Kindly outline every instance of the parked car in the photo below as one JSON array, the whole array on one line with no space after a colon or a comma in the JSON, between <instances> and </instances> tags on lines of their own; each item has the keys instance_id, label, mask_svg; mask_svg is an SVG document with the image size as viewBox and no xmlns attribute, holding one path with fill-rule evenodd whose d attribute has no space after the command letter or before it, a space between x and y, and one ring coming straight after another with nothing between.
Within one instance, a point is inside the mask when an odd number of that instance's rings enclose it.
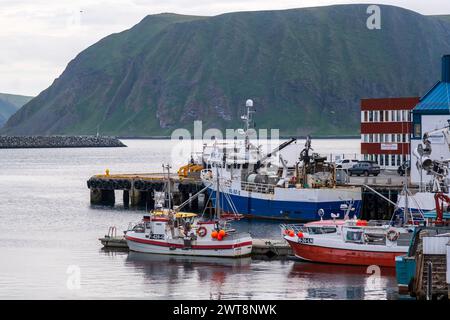
<instances>
[{"instance_id":1,"label":"parked car","mask_svg":"<svg viewBox=\"0 0 450 320\"><path fill-rule=\"evenodd\" d=\"M357 159L338 159L340 160L336 160L335 164L337 169L345 169L347 170L351 168L360 161L356 160Z\"/></svg>"},{"instance_id":2,"label":"parked car","mask_svg":"<svg viewBox=\"0 0 450 320\"><path fill-rule=\"evenodd\" d=\"M410 162L409 160L408 160L404 162L398 167L397 171L400 176L403 176L405 173L409 174L411 169Z\"/></svg>"},{"instance_id":3,"label":"parked car","mask_svg":"<svg viewBox=\"0 0 450 320\"><path fill-rule=\"evenodd\" d=\"M381 171L380 167L377 163L370 161L360 161L351 168L348 170L350 176L355 175L360 176L362 175L367 176L372 175L377 176L379 175Z\"/></svg>"}]
</instances>

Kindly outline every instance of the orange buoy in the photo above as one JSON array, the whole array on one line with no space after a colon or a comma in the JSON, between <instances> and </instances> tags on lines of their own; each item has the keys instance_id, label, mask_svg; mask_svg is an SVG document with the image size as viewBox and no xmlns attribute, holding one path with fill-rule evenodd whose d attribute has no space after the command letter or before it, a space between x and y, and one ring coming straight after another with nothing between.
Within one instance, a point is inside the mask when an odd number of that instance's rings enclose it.
<instances>
[{"instance_id":1,"label":"orange buoy","mask_svg":"<svg viewBox=\"0 0 450 320\"><path fill-rule=\"evenodd\" d=\"M220 230L218 234L219 236L220 234L223 238L225 235L226 234L224 230Z\"/></svg>"},{"instance_id":2,"label":"orange buoy","mask_svg":"<svg viewBox=\"0 0 450 320\"><path fill-rule=\"evenodd\" d=\"M299 238L303 238L303 233L302 232L298 232L297 235Z\"/></svg>"},{"instance_id":3,"label":"orange buoy","mask_svg":"<svg viewBox=\"0 0 450 320\"><path fill-rule=\"evenodd\" d=\"M293 230L290 230L289 232L289 236L292 237L294 237L295 234Z\"/></svg>"},{"instance_id":4,"label":"orange buoy","mask_svg":"<svg viewBox=\"0 0 450 320\"><path fill-rule=\"evenodd\" d=\"M217 238L218 236L218 232L217 231L213 231L211 234L212 239L213 238Z\"/></svg>"}]
</instances>

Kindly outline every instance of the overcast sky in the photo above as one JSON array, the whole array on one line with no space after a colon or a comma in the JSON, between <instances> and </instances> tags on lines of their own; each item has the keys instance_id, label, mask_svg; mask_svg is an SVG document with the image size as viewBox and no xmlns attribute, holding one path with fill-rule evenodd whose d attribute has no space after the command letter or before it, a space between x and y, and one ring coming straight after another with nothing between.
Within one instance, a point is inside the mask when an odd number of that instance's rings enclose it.
<instances>
[{"instance_id":1,"label":"overcast sky","mask_svg":"<svg viewBox=\"0 0 450 320\"><path fill-rule=\"evenodd\" d=\"M348 3L374 3L371 1L360 0L356 1L317 0L153 0L0 0L0 92L30 95L36 95L50 85L54 79L60 75L68 63L76 54L105 36L131 27L147 15L166 12L201 15L215 15L227 12L240 11L295 8ZM413 10L425 14L450 14L450 0L380 0L375 3L395 5Z\"/></svg>"}]
</instances>

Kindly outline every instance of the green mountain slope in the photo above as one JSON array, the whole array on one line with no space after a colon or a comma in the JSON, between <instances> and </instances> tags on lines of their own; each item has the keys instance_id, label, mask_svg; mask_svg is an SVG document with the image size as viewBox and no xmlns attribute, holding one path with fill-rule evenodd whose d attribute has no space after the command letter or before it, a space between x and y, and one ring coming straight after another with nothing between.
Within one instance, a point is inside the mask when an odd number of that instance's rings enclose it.
<instances>
[{"instance_id":1,"label":"green mountain slope","mask_svg":"<svg viewBox=\"0 0 450 320\"><path fill-rule=\"evenodd\" d=\"M282 134L294 134L298 135L357 134L359 129L359 99L370 97L389 97L422 95L440 78L440 56L450 52L450 24L441 19L390 6L382 6L382 30L370 30L366 28L367 5L343 5L327 7L272 11L230 13L212 17L196 17L167 14L149 16L130 30L109 36L79 54L53 84L11 117L1 132L8 134L94 134L99 130L101 134L136 135L166 135L176 128L191 128L194 120L203 120L203 127L236 128L242 126L239 119L246 99L252 97L258 110L255 119L258 128L280 128Z\"/></svg>"},{"instance_id":2,"label":"green mountain slope","mask_svg":"<svg viewBox=\"0 0 450 320\"><path fill-rule=\"evenodd\" d=\"M32 97L17 95L6 94L0 93L0 127L2 127L10 117L13 114L21 107L32 99Z\"/></svg>"}]
</instances>

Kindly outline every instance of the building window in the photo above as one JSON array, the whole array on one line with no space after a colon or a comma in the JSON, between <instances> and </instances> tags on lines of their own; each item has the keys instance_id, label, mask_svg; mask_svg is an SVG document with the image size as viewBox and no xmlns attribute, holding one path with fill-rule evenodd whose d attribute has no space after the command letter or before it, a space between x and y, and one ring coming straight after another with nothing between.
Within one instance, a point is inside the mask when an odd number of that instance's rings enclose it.
<instances>
[{"instance_id":1,"label":"building window","mask_svg":"<svg viewBox=\"0 0 450 320\"><path fill-rule=\"evenodd\" d=\"M391 155L391 166L395 166L395 162L396 164L395 159L395 155Z\"/></svg>"},{"instance_id":2,"label":"building window","mask_svg":"<svg viewBox=\"0 0 450 320\"><path fill-rule=\"evenodd\" d=\"M384 166L384 156L382 155L380 155L380 165L383 166Z\"/></svg>"},{"instance_id":3,"label":"building window","mask_svg":"<svg viewBox=\"0 0 450 320\"><path fill-rule=\"evenodd\" d=\"M380 111L380 122L384 122L384 111Z\"/></svg>"},{"instance_id":4,"label":"building window","mask_svg":"<svg viewBox=\"0 0 450 320\"><path fill-rule=\"evenodd\" d=\"M388 122L389 122L389 111L387 110L384 111L385 117L385 121Z\"/></svg>"},{"instance_id":5,"label":"building window","mask_svg":"<svg viewBox=\"0 0 450 320\"><path fill-rule=\"evenodd\" d=\"M396 142L396 135L395 134L391 134L391 142Z\"/></svg>"},{"instance_id":6,"label":"building window","mask_svg":"<svg viewBox=\"0 0 450 320\"><path fill-rule=\"evenodd\" d=\"M419 123L415 123L417 124L414 124L414 137L416 138L420 138L421 136L421 125Z\"/></svg>"},{"instance_id":7,"label":"building window","mask_svg":"<svg viewBox=\"0 0 450 320\"><path fill-rule=\"evenodd\" d=\"M369 111L369 122L373 122L373 111Z\"/></svg>"},{"instance_id":8,"label":"building window","mask_svg":"<svg viewBox=\"0 0 450 320\"><path fill-rule=\"evenodd\" d=\"M400 166L401 164L401 156L399 155L397 155L397 166Z\"/></svg>"}]
</instances>

